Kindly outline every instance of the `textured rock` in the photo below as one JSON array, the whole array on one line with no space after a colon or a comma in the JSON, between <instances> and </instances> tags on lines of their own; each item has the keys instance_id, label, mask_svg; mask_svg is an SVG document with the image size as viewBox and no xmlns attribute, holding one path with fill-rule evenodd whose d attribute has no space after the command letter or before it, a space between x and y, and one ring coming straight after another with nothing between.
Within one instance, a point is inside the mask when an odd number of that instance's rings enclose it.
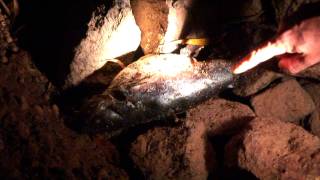
<instances>
[{"instance_id":1,"label":"textured rock","mask_svg":"<svg viewBox=\"0 0 320 180\"><path fill-rule=\"evenodd\" d=\"M215 100L210 100L188 111L187 116L187 123L191 122L193 123L204 122L206 125L206 130L209 136L231 134L233 133L247 123L251 119L255 116L254 112L247 106L243 104L236 102L229 101L222 99L213 99Z\"/></svg>"},{"instance_id":2,"label":"textured rock","mask_svg":"<svg viewBox=\"0 0 320 180\"><path fill-rule=\"evenodd\" d=\"M308 78L317 79L315 80L320 80L320 64L315 64L317 65L314 65L297 74L296 76L301 77Z\"/></svg>"},{"instance_id":3,"label":"textured rock","mask_svg":"<svg viewBox=\"0 0 320 180\"><path fill-rule=\"evenodd\" d=\"M245 4L243 8L244 13L243 14L244 17L254 16L260 14L263 10L263 8L261 0L249 0L245 1Z\"/></svg>"},{"instance_id":4,"label":"textured rock","mask_svg":"<svg viewBox=\"0 0 320 180\"><path fill-rule=\"evenodd\" d=\"M186 0L168 0L169 11L168 22L168 26L164 41L168 42L179 39L190 38L207 38L211 40L215 38L215 34L220 30L222 24L224 25L236 20L246 20L250 21L258 19L259 15L263 12L261 2L261 0L250 0L234 1L230 0L220 1L208 1ZM161 51L166 53L171 52L178 47L173 44L166 45ZM215 43L213 40L209 43ZM235 41L238 42L239 38Z\"/></svg>"},{"instance_id":5,"label":"textured rock","mask_svg":"<svg viewBox=\"0 0 320 180\"><path fill-rule=\"evenodd\" d=\"M0 63L7 63L8 61L7 54L10 52L16 52L18 51L18 47L17 47L13 38L11 34L12 29L11 31L12 24L10 20L11 20L6 13L7 12L2 10L4 9L0 10L0 35L1 33L0 40Z\"/></svg>"},{"instance_id":6,"label":"textured rock","mask_svg":"<svg viewBox=\"0 0 320 180\"><path fill-rule=\"evenodd\" d=\"M282 22L287 19L291 17L296 13L301 10L301 6L302 8L305 4L306 5L319 2L319 0L292 0L288 1L276 0L272 0L273 8L274 8L277 21L281 23Z\"/></svg>"},{"instance_id":7,"label":"textured rock","mask_svg":"<svg viewBox=\"0 0 320 180\"><path fill-rule=\"evenodd\" d=\"M79 84L84 79L103 66L110 60L124 55L136 50L140 43L141 37L141 33L139 28L136 24L130 5L130 0L115 0L112 8L108 10L103 6L99 8L93 15L88 25L88 30L85 37L75 51L74 59L70 66L70 73L66 82L66 87Z\"/></svg>"},{"instance_id":8,"label":"textured rock","mask_svg":"<svg viewBox=\"0 0 320 180\"><path fill-rule=\"evenodd\" d=\"M137 23L141 30L141 47L145 54L149 54L157 52L158 46L163 38L167 28L167 22L169 10L165 0L131 0L132 10Z\"/></svg>"},{"instance_id":9,"label":"textured rock","mask_svg":"<svg viewBox=\"0 0 320 180\"><path fill-rule=\"evenodd\" d=\"M319 110L315 110L317 111L313 112L311 116L310 115L309 124L311 133L319 137L320 137L320 114Z\"/></svg>"},{"instance_id":10,"label":"textured rock","mask_svg":"<svg viewBox=\"0 0 320 180\"><path fill-rule=\"evenodd\" d=\"M250 122L248 128L244 129L243 132L233 138L226 147L226 163L230 166L237 165L252 172L254 174L260 179L317 179L320 175L320 139L310 134L302 128L290 123L286 123L276 119L270 118L257 118Z\"/></svg>"},{"instance_id":11,"label":"textured rock","mask_svg":"<svg viewBox=\"0 0 320 180\"><path fill-rule=\"evenodd\" d=\"M316 108L315 110L310 117L309 122L309 124L311 132L319 137L320 137L320 84L314 83L310 83L306 85L305 84L304 88L310 95L312 98L316 106Z\"/></svg>"},{"instance_id":12,"label":"textured rock","mask_svg":"<svg viewBox=\"0 0 320 180\"><path fill-rule=\"evenodd\" d=\"M268 70L258 68L258 69L251 73L250 72L246 73L240 79L239 86L236 87L233 91L235 94L240 96L245 97L253 95L257 93L268 86L271 83L275 80L281 78L282 76L281 74Z\"/></svg>"},{"instance_id":13,"label":"textured rock","mask_svg":"<svg viewBox=\"0 0 320 180\"><path fill-rule=\"evenodd\" d=\"M181 126L176 128L156 128L147 132L146 134L139 136L132 146L131 152L131 156L136 165L139 167L148 179L181 179L185 178L192 179L205 179L207 178L210 167L207 167L207 164L214 164L214 158L209 159L210 163L206 161L205 156L214 157L212 154L214 153L206 142L206 138L204 134L205 130L205 126L202 122L191 128L185 126Z\"/></svg>"},{"instance_id":14,"label":"textured rock","mask_svg":"<svg viewBox=\"0 0 320 180\"><path fill-rule=\"evenodd\" d=\"M177 127L171 127L155 128L142 135L140 135L132 145L131 152L131 156L136 165L140 168L147 178L154 179L181 179L185 178L190 179L207 179L209 174L214 172L216 165L214 146L213 148L207 140L207 135L224 134L230 134L234 130L242 126L248 122L248 117L254 116L253 112L247 107L241 104L220 99L215 100L211 100L188 111L185 122Z\"/></svg>"},{"instance_id":15,"label":"textured rock","mask_svg":"<svg viewBox=\"0 0 320 180\"><path fill-rule=\"evenodd\" d=\"M160 46L159 51L162 53L170 53L174 51L179 46L176 44L170 44L171 41L177 40L181 38L185 38L186 35L182 33L186 27L186 23L188 16L188 10L190 10L191 6L191 4L195 1L193 0L168 0L167 3L168 8L169 8L168 12L167 21L167 26L165 34L163 40L163 44L164 42L165 46Z\"/></svg>"},{"instance_id":16,"label":"textured rock","mask_svg":"<svg viewBox=\"0 0 320 180\"><path fill-rule=\"evenodd\" d=\"M252 98L251 101L253 107L258 117L271 117L279 119L283 121L292 122L298 124L300 120L304 118L308 115L312 113L315 108L313 101L307 92L300 86L296 80L292 79L281 83L274 87L268 89L262 93Z\"/></svg>"},{"instance_id":17,"label":"textured rock","mask_svg":"<svg viewBox=\"0 0 320 180\"><path fill-rule=\"evenodd\" d=\"M306 84L302 87L307 91L305 92L308 92L310 96L313 100L316 106L316 108L320 108L320 83L315 82L311 82Z\"/></svg>"}]
</instances>

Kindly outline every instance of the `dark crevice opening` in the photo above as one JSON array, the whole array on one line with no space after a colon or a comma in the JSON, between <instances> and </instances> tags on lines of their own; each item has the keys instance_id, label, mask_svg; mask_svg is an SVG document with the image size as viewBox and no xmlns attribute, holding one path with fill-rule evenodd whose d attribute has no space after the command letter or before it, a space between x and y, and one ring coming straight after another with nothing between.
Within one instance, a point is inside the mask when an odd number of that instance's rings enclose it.
<instances>
[{"instance_id":1,"label":"dark crevice opening","mask_svg":"<svg viewBox=\"0 0 320 180\"><path fill-rule=\"evenodd\" d=\"M210 138L210 142L215 149L216 156L215 156L217 163L217 170L216 168L214 172L217 174L209 174L208 180L209 179L226 179L235 180L240 179L253 180L257 180L258 178L248 171L245 170L238 167L227 167L225 164L225 148L226 144L230 141L231 137L231 136L222 135L218 135Z\"/></svg>"},{"instance_id":2,"label":"dark crevice opening","mask_svg":"<svg viewBox=\"0 0 320 180\"><path fill-rule=\"evenodd\" d=\"M93 13L100 4L104 3L106 7L110 7L112 5L112 1L107 1L103 2L98 0L71 0L67 1L59 0L53 0L43 1L32 0L28 1L19 1L20 5L20 13L15 22L14 31L17 30L16 35L18 38L18 45L22 48L30 52L33 60L39 70L55 85L59 87L63 85L65 78L69 71L69 67L74 55L74 49L85 35L87 30L87 25Z\"/></svg>"}]
</instances>

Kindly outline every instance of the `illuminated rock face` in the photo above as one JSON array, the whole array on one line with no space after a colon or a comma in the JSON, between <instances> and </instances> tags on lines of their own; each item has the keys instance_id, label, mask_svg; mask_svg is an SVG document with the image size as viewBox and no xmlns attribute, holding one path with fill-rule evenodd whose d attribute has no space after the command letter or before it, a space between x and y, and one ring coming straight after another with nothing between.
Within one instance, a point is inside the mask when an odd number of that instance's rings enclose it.
<instances>
[{"instance_id":1,"label":"illuminated rock face","mask_svg":"<svg viewBox=\"0 0 320 180\"><path fill-rule=\"evenodd\" d=\"M187 0L183 1L174 1L176 2L170 1L168 3L169 10L168 19L168 23L167 30L164 37L164 43L168 43L172 41L176 40L180 38L186 21L187 15L193 0ZM178 46L174 44L170 46L166 46L160 51L164 53L169 53L175 50Z\"/></svg>"},{"instance_id":2,"label":"illuminated rock face","mask_svg":"<svg viewBox=\"0 0 320 180\"><path fill-rule=\"evenodd\" d=\"M166 53L170 53L178 47L177 44L171 44L171 46L166 46L162 49L159 49L159 44L168 43L172 41L176 40L180 38L186 38L181 36L183 31L185 28L185 24L188 17L188 12L191 8L192 3L196 0L131 0L131 3L134 15L138 25L140 28L142 33L141 46L142 49L145 54L150 54L159 52Z\"/></svg>"},{"instance_id":3,"label":"illuminated rock face","mask_svg":"<svg viewBox=\"0 0 320 180\"><path fill-rule=\"evenodd\" d=\"M136 24L131 8L129 0L115 0L113 7L105 14L103 8L98 9L97 13L93 15L88 25L88 30L85 37L75 51L75 56L70 68L70 73L65 86L70 86L79 84L84 79L103 66L109 59L113 59L136 50L140 44L141 34L139 27Z\"/></svg>"},{"instance_id":4,"label":"illuminated rock face","mask_svg":"<svg viewBox=\"0 0 320 180\"><path fill-rule=\"evenodd\" d=\"M161 42L163 38L167 28L167 21L169 10L167 4L167 0L131 0L131 4L133 13L136 21L141 31L141 48L145 54L149 54L154 53L157 51L158 46Z\"/></svg>"}]
</instances>

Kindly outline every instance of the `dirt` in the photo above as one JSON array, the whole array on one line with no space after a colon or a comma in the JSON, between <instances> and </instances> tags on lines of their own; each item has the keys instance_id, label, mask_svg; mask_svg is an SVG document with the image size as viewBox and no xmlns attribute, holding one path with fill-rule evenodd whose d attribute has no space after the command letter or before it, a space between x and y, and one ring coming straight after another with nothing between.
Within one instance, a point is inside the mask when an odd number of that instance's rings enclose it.
<instances>
[{"instance_id":1,"label":"dirt","mask_svg":"<svg viewBox=\"0 0 320 180\"><path fill-rule=\"evenodd\" d=\"M1 126L0 129L0 163L0 177L5 178L14 178L18 179L37 178L44 179L49 178L53 179L88 178L127 179L126 172L119 168L119 154L113 145L102 137L91 137L76 133L65 126L64 118L57 105L52 103L50 99L55 91L52 85L36 68L32 63L30 55L27 52L22 51L11 56L7 64L0 63L0 101L1 108L0 113Z\"/></svg>"}]
</instances>

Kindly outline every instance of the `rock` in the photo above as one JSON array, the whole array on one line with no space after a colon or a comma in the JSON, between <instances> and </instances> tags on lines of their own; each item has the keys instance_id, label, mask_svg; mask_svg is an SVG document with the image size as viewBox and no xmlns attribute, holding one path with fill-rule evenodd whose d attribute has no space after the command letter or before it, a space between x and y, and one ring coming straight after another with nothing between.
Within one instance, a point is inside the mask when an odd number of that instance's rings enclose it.
<instances>
[{"instance_id":1,"label":"rock","mask_svg":"<svg viewBox=\"0 0 320 180\"><path fill-rule=\"evenodd\" d=\"M1 33L0 40L0 62L5 64L8 63L9 60L7 56L9 53L16 52L18 49L16 45L16 42L13 41L12 33L12 26L13 22L10 21L13 19L11 19L9 14L5 13L5 11L1 11L0 14L0 35Z\"/></svg>"},{"instance_id":2,"label":"rock","mask_svg":"<svg viewBox=\"0 0 320 180\"><path fill-rule=\"evenodd\" d=\"M171 42L183 38L181 39L186 38L186 34L184 34L183 35L185 28L189 27L187 24L187 19L189 10L191 9L191 4L195 1L193 0L168 0L167 3L168 8L167 25L165 33L162 42L165 46L159 46L159 52L164 53L170 53L177 49L179 45L170 43ZM199 17L199 14L196 16Z\"/></svg>"},{"instance_id":3,"label":"rock","mask_svg":"<svg viewBox=\"0 0 320 180\"><path fill-rule=\"evenodd\" d=\"M197 123L192 127L188 127L184 125L172 128L156 128L148 131L146 134L140 135L132 145L131 151L130 155L134 162L145 175L147 179L207 179L208 175L215 163L214 152L207 142L205 134L205 127L204 123ZM207 155L211 159L206 159Z\"/></svg>"},{"instance_id":4,"label":"rock","mask_svg":"<svg viewBox=\"0 0 320 180\"><path fill-rule=\"evenodd\" d=\"M36 111L39 116L43 116L44 114L44 112L42 107L38 105L37 105L33 108L35 109L35 113Z\"/></svg>"},{"instance_id":5,"label":"rock","mask_svg":"<svg viewBox=\"0 0 320 180\"><path fill-rule=\"evenodd\" d=\"M320 175L320 139L310 134L302 128L293 124L284 122L273 118L257 118L249 123L248 127L239 134L231 139L225 149L226 164L231 167L236 165L252 172L257 177L260 179L317 179Z\"/></svg>"},{"instance_id":6,"label":"rock","mask_svg":"<svg viewBox=\"0 0 320 180\"><path fill-rule=\"evenodd\" d=\"M315 64L317 65L314 65L297 74L296 76L301 77L308 78L317 79L315 80L320 80L320 64Z\"/></svg>"},{"instance_id":7,"label":"rock","mask_svg":"<svg viewBox=\"0 0 320 180\"><path fill-rule=\"evenodd\" d=\"M141 170L145 174L147 179L207 179L209 174L214 174L216 166L215 153L214 149L207 139L208 135L212 136L219 134L230 134L234 131L248 122L248 117L254 116L254 113L246 106L239 103L228 101L221 99L212 99L188 111L186 118L183 124L176 127L169 127L155 128L139 136L132 145L131 152L131 156L134 162Z\"/></svg>"},{"instance_id":8,"label":"rock","mask_svg":"<svg viewBox=\"0 0 320 180\"><path fill-rule=\"evenodd\" d=\"M279 84L274 87L270 88L258 95L257 95L251 99L251 103L258 117L271 117L279 119L283 121L299 124L299 121L306 117L308 115L312 113L315 108L315 106L311 98L307 92L300 86L296 80L292 79L286 81Z\"/></svg>"},{"instance_id":9,"label":"rock","mask_svg":"<svg viewBox=\"0 0 320 180\"><path fill-rule=\"evenodd\" d=\"M129 178L129 177L125 175L125 172L118 169L111 165L107 165L103 167L102 167L98 174L97 179L102 180L102 179L119 180L119 179L122 180L128 180Z\"/></svg>"},{"instance_id":10,"label":"rock","mask_svg":"<svg viewBox=\"0 0 320 180\"><path fill-rule=\"evenodd\" d=\"M307 83L303 86L303 87L313 100L315 105L316 105L317 110L318 109L320 109L320 83L311 82Z\"/></svg>"},{"instance_id":11,"label":"rock","mask_svg":"<svg viewBox=\"0 0 320 180\"><path fill-rule=\"evenodd\" d=\"M75 55L70 67L70 73L65 83L65 87L76 85L89 76L94 72L102 67L110 60L127 54L136 50L139 46L141 38L141 32L135 21L130 4L130 0L114 0L114 6L110 9L108 9L104 6L99 7L97 11L93 15L88 25L88 29L86 36L75 50Z\"/></svg>"},{"instance_id":12,"label":"rock","mask_svg":"<svg viewBox=\"0 0 320 180\"><path fill-rule=\"evenodd\" d=\"M263 11L262 3L261 0L242 0L240 1L234 3L236 3L236 7L240 8L239 12L237 13L234 12L238 12L237 11L231 12L229 13L235 13L235 14L232 14L236 17L254 17L258 18L259 14L261 14Z\"/></svg>"},{"instance_id":13,"label":"rock","mask_svg":"<svg viewBox=\"0 0 320 180\"><path fill-rule=\"evenodd\" d=\"M219 2L213 1L182 0L169 0L168 3L169 8L168 23L167 31L165 34L164 42L167 43L161 50L161 52L166 53L172 52L179 47L174 44L170 44L169 42L179 39L192 38L207 38L211 40L210 43L215 43L215 36L214 34L218 32L222 25L228 24L238 20L253 21L259 19L259 15L263 12L261 0L247 0L237 1L227 0ZM238 43L240 39L238 39L233 43ZM230 6L231 3L234 6ZM241 36L244 36L242 32ZM250 38L252 35L250 33Z\"/></svg>"},{"instance_id":14,"label":"rock","mask_svg":"<svg viewBox=\"0 0 320 180\"><path fill-rule=\"evenodd\" d=\"M285 21L291 18L297 13L300 13L297 11L300 11L303 6L310 4L319 2L319 0L296 0L288 1L276 0L272 0L272 4L275 12L276 19L280 24L285 22L288 23Z\"/></svg>"},{"instance_id":15,"label":"rock","mask_svg":"<svg viewBox=\"0 0 320 180\"><path fill-rule=\"evenodd\" d=\"M315 111L315 113L314 111L310 117L309 122L310 129L311 133L319 137L320 137L320 114L319 109Z\"/></svg>"},{"instance_id":16,"label":"rock","mask_svg":"<svg viewBox=\"0 0 320 180\"><path fill-rule=\"evenodd\" d=\"M19 123L17 125L17 132L18 132L20 137L25 140L27 140L30 135L30 129L28 125L27 125L23 122Z\"/></svg>"},{"instance_id":17,"label":"rock","mask_svg":"<svg viewBox=\"0 0 320 180\"><path fill-rule=\"evenodd\" d=\"M248 120L252 119L255 115L253 111L247 106L243 104L236 102L229 101L222 99L214 99L206 102L188 111L187 116L187 123L193 123L204 122L206 126L206 130L208 135L212 136L217 135L226 135L231 134L238 130L243 126L248 123Z\"/></svg>"},{"instance_id":18,"label":"rock","mask_svg":"<svg viewBox=\"0 0 320 180\"><path fill-rule=\"evenodd\" d=\"M273 71L259 68L256 68L256 69L250 72L246 73L239 79L239 86L236 86L234 90L233 91L236 95L244 97L250 96L255 94L267 87L268 85L277 79L281 78L283 75L279 73L277 73Z\"/></svg>"},{"instance_id":19,"label":"rock","mask_svg":"<svg viewBox=\"0 0 320 180\"><path fill-rule=\"evenodd\" d=\"M20 101L21 109L24 110L28 109L29 107L29 106L25 97L23 95L21 98L20 96Z\"/></svg>"},{"instance_id":20,"label":"rock","mask_svg":"<svg viewBox=\"0 0 320 180\"><path fill-rule=\"evenodd\" d=\"M59 111L59 107L55 104L53 105L52 106L52 110L56 117L59 117L60 113Z\"/></svg>"},{"instance_id":21,"label":"rock","mask_svg":"<svg viewBox=\"0 0 320 180\"><path fill-rule=\"evenodd\" d=\"M313 100L316 106L316 108L314 112L312 114L309 119L309 124L311 133L320 137L320 90L320 84L318 83L309 83L303 87L309 93Z\"/></svg>"},{"instance_id":22,"label":"rock","mask_svg":"<svg viewBox=\"0 0 320 180\"><path fill-rule=\"evenodd\" d=\"M145 54L156 53L160 42L163 38L167 28L167 23L169 10L165 0L131 0L132 10L136 21L141 31L141 47Z\"/></svg>"}]
</instances>

